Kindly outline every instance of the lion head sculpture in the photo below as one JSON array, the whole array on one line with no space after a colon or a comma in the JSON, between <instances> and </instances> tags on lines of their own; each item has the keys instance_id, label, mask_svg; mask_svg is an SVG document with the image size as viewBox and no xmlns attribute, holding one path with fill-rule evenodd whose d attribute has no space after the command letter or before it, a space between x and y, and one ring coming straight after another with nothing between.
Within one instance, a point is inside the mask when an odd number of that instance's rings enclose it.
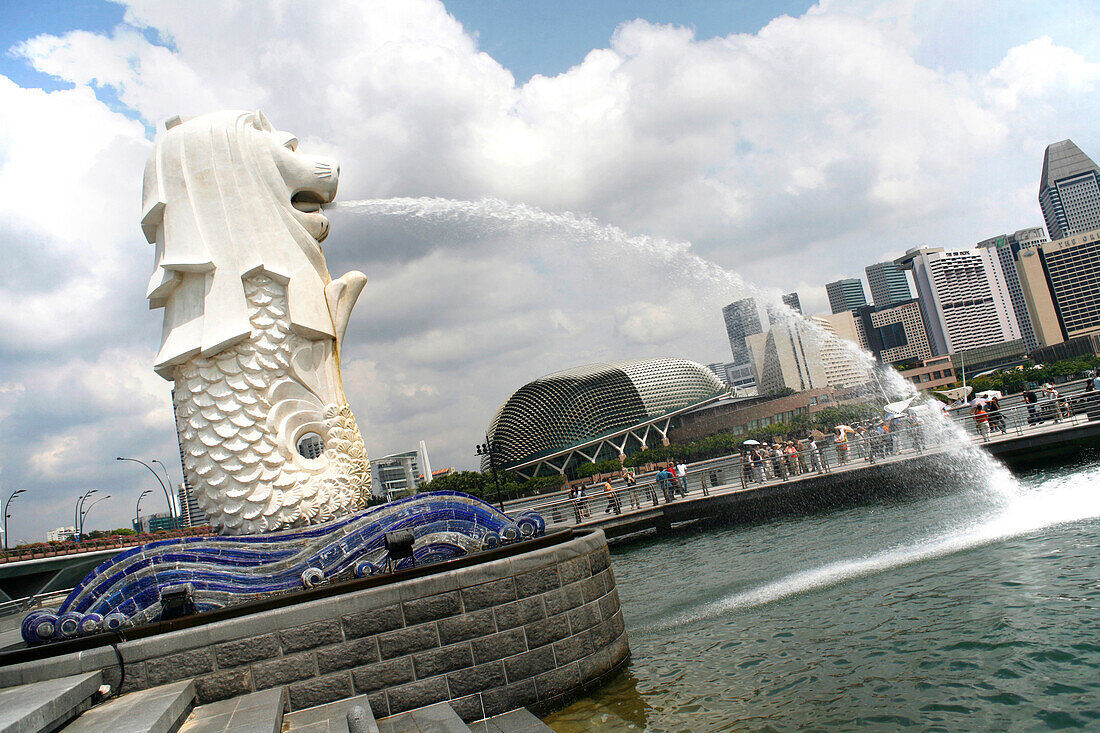
<instances>
[{"instance_id":1,"label":"lion head sculpture","mask_svg":"<svg viewBox=\"0 0 1100 733\"><path fill-rule=\"evenodd\" d=\"M334 199L340 169L334 160L299 153L295 136L275 129L261 112L223 111L186 119L169 120L145 169L141 226L148 241L156 246L154 270L146 293L151 308L165 308L161 346L155 361L155 370L169 380L172 368L196 356L210 356L248 337L250 329L242 278L261 272L286 285L290 320L294 331L310 339L336 338L337 332L324 292L331 279L319 244L328 234L328 222L320 206Z\"/></svg>"}]
</instances>

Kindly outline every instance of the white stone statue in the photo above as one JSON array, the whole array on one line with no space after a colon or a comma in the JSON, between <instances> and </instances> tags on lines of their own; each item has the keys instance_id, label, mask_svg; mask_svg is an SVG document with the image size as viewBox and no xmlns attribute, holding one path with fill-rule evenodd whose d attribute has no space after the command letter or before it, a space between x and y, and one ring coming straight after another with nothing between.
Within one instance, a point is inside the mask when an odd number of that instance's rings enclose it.
<instances>
[{"instance_id":1,"label":"white stone statue","mask_svg":"<svg viewBox=\"0 0 1100 733\"><path fill-rule=\"evenodd\" d=\"M370 467L362 439L344 395L339 362L343 335L353 306L367 279L355 270L334 281L330 277L320 245L329 229L320 205L334 200L340 169L334 160L297 153L295 136L275 130L261 112L224 111L169 122L145 168L141 225L148 241L155 244L155 266L147 291L150 308L164 308L162 343L153 368L174 384L175 413L186 478L200 507L224 534L249 534L320 523L362 507L370 493Z\"/></svg>"}]
</instances>

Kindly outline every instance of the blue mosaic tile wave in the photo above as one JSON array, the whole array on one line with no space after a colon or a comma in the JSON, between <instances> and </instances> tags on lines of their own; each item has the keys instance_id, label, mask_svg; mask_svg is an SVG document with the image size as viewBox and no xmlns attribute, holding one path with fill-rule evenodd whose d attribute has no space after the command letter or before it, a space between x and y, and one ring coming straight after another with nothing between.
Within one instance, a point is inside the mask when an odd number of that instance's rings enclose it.
<instances>
[{"instance_id":1,"label":"blue mosaic tile wave","mask_svg":"<svg viewBox=\"0 0 1100 733\"><path fill-rule=\"evenodd\" d=\"M399 500L314 527L257 535L230 537L189 537L159 541L132 548L99 565L75 587L58 609L34 610L22 620L22 636L29 645L77 637L154 621L162 617L161 590L188 584L196 610L200 612L319 585L333 580L374 575L385 572L391 565L385 545L385 533L403 528L414 534L413 557L392 563L392 570L438 562L541 535L545 533L545 521L531 511L510 518L479 498L456 492L431 492Z\"/></svg>"}]
</instances>

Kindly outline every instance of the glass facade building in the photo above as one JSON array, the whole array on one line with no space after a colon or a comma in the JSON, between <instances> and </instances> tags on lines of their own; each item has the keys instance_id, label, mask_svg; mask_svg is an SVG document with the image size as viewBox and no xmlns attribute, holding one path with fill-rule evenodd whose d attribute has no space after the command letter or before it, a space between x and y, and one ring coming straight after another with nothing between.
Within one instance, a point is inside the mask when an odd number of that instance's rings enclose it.
<instances>
[{"instance_id":1,"label":"glass facade building","mask_svg":"<svg viewBox=\"0 0 1100 733\"><path fill-rule=\"evenodd\" d=\"M831 310L833 314L840 313L847 310L853 310L867 304L866 297L862 281L856 278L848 278L825 284Z\"/></svg>"}]
</instances>

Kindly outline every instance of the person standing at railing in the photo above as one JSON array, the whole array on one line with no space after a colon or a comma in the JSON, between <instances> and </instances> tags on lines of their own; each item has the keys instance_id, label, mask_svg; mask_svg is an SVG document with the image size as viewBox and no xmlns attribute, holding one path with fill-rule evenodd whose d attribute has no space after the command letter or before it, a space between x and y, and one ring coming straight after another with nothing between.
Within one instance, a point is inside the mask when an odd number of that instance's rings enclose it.
<instances>
[{"instance_id":1,"label":"person standing at railing","mask_svg":"<svg viewBox=\"0 0 1100 733\"><path fill-rule=\"evenodd\" d=\"M811 468L818 473L823 473L822 456L815 438L812 435L808 441L807 450Z\"/></svg>"},{"instance_id":2,"label":"person standing at railing","mask_svg":"<svg viewBox=\"0 0 1100 733\"><path fill-rule=\"evenodd\" d=\"M989 434L989 417L981 402L977 402L972 410L972 414L979 432L983 440L988 440Z\"/></svg>"},{"instance_id":3,"label":"person standing at railing","mask_svg":"<svg viewBox=\"0 0 1100 733\"><path fill-rule=\"evenodd\" d=\"M582 521L581 506L579 496L579 491L576 485L570 487L569 494L569 498L573 508L576 522L578 524Z\"/></svg>"},{"instance_id":4,"label":"person standing at railing","mask_svg":"<svg viewBox=\"0 0 1100 733\"><path fill-rule=\"evenodd\" d=\"M636 486L636 476L633 468L628 468L623 470L623 477L627 487L627 492L630 503L632 509L636 509L640 508L640 503Z\"/></svg>"},{"instance_id":5,"label":"person standing at railing","mask_svg":"<svg viewBox=\"0 0 1100 733\"><path fill-rule=\"evenodd\" d=\"M687 486L687 465L681 461L675 465L676 475L682 495L686 497L688 493Z\"/></svg>"},{"instance_id":6,"label":"person standing at railing","mask_svg":"<svg viewBox=\"0 0 1100 733\"><path fill-rule=\"evenodd\" d=\"M609 480L604 482L603 487L607 501L607 507L604 514L610 514L613 510L615 514L621 514L622 509L620 500L611 484Z\"/></svg>"},{"instance_id":7,"label":"person standing at railing","mask_svg":"<svg viewBox=\"0 0 1100 733\"><path fill-rule=\"evenodd\" d=\"M674 496L671 485L673 479L672 475L667 469L667 467L662 466L656 475L656 481L665 499L666 504L674 501Z\"/></svg>"},{"instance_id":8,"label":"person standing at railing","mask_svg":"<svg viewBox=\"0 0 1100 733\"><path fill-rule=\"evenodd\" d=\"M1037 413L1037 404L1038 400L1034 391L1028 386L1022 393L1023 401L1027 407L1028 417L1028 425L1034 425L1041 421Z\"/></svg>"},{"instance_id":9,"label":"person standing at railing","mask_svg":"<svg viewBox=\"0 0 1100 733\"><path fill-rule=\"evenodd\" d=\"M836 451L838 462L841 465L847 464L848 458L848 441L846 433L841 427L835 428L834 446Z\"/></svg>"},{"instance_id":10,"label":"person standing at railing","mask_svg":"<svg viewBox=\"0 0 1100 733\"><path fill-rule=\"evenodd\" d=\"M988 404L988 410L990 429L1000 430L1002 434L1007 434L1007 426L1005 418L1001 411L998 399L992 396Z\"/></svg>"}]
</instances>

